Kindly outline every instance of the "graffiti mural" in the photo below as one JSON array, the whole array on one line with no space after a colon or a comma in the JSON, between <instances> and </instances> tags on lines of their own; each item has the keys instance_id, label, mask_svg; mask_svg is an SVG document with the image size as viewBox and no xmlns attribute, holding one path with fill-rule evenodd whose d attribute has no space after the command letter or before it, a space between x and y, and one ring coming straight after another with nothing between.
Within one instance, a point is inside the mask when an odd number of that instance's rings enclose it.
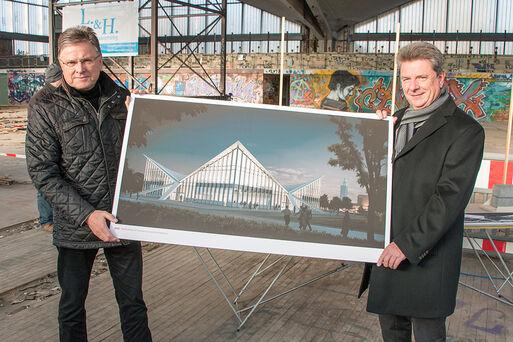
<instances>
[{"instance_id":1,"label":"graffiti mural","mask_svg":"<svg viewBox=\"0 0 513 342\"><path fill-rule=\"evenodd\" d=\"M446 80L446 85L453 96L457 105L464 111L478 120L492 121L501 120L507 120L511 90L511 75L481 74L462 75L448 73ZM350 71L350 73L357 76L361 83L354 88L352 96L346 98L348 111L372 113L379 109L391 110L392 86L392 76L390 72L363 71L359 72ZM303 73L295 73L291 75L290 94L290 106L321 108L321 104L331 91L328 86L332 75L335 71L313 71L309 74ZM399 88L396 94L396 110L406 106L407 102L402 92Z\"/></svg>"},{"instance_id":2,"label":"graffiti mural","mask_svg":"<svg viewBox=\"0 0 513 342\"><path fill-rule=\"evenodd\" d=\"M511 76L507 75L489 75L485 74L475 75L466 75L448 74L446 80L446 84L456 103L460 108L478 120L495 121L507 120L511 93Z\"/></svg>"},{"instance_id":3,"label":"graffiti mural","mask_svg":"<svg viewBox=\"0 0 513 342\"><path fill-rule=\"evenodd\" d=\"M369 112L373 113L377 110L386 110L390 112L392 104L393 85L391 73L373 72L363 72L360 77L362 78L362 83L359 89L355 91L357 94L354 99L354 103L352 108L359 112ZM398 85L395 102L396 110L405 107L407 104L406 99L400 90Z\"/></svg>"},{"instance_id":4,"label":"graffiti mural","mask_svg":"<svg viewBox=\"0 0 513 342\"><path fill-rule=\"evenodd\" d=\"M19 104L28 103L33 94L43 86L45 78L43 74L25 73L14 72L8 76L8 95L9 103L14 105Z\"/></svg>"},{"instance_id":5,"label":"graffiti mural","mask_svg":"<svg viewBox=\"0 0 513 342\"><path fill-rule=\"evenodd\" d=\"M165 95L190 96L218 96L219 92L195 74L178 74L173 77L165 75L159 75L158 84L158 88L163 90L159 93ZM226 94L231 93L234 101L252 103L262 103L263 95L263 75L255 73L243 73L241 74L227 74L226 79ZM138 74L137 80L147 86L149 82L149 74ZM125 75L118 75L118 77L128 89L130 86L130 79ZM209 75L215 84L219 87L219 74ZM115 81L120 84L118 80Z\"/></svg>"}]
</instances>

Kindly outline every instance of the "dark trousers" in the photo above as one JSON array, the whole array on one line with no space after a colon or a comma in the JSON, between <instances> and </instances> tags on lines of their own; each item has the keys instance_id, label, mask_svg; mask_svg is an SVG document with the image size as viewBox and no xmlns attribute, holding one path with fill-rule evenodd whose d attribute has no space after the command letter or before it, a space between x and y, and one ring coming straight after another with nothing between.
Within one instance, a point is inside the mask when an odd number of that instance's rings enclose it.
<instances>
[{"instance_id":1,"label":"dark trousers","mask_svg":"<svg viewBox=\"0 0 513 342\"><path fill-rule=\"evenodd\" d=\"M107 260L114 287L119 310L121 325L124 341L144 342L151 341L151 334L148 327L147 309L143 300L142 289L142 256L140 243L133 243L127 246L104 248L104 253ZM60 247L58 251L58 278L62 292L59 304L59 311L58 316L60 341L87 341L86 315L85 302L88 292L90 276L94 260L98 249L72 249Z\"/></svg>"},{"instance_id":2,"label":"dark trousers","mask_svg":"<svg viewBox=\"0 0 513 342\"><path fill-rule=\"evenodd\" d=\"M379 319L381 327L383 340L385 342L411 342L412 338L411 334L413 325L413 330L416 342L446 342L446 334L445 317L439 318L419 318L391 315L379 315Z\"/></svg>"}]
</instances>

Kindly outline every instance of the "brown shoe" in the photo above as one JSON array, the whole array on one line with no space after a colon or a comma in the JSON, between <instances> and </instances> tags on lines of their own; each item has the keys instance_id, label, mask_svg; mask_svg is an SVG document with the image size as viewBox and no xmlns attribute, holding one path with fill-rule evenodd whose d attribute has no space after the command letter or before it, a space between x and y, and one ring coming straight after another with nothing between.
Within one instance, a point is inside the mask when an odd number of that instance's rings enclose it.
<instances>
[{"instance_id":1,"label":"brown shoe","mask_svg":"<svg viewBox=\"0 0 513 342\"><path fill-rule=\"evenodd\" d=\"M49 224L45 224L42 228L44 230L50 233L53 231L53 224L47 223Z\"/></svg>"}]
</instances>

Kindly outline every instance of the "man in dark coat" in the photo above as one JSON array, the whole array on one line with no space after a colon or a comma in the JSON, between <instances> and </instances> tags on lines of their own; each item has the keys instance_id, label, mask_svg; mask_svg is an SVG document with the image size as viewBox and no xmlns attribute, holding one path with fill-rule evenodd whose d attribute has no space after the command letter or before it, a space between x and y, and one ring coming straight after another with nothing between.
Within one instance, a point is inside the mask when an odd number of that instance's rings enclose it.
<instances>
[{"instance_id":1,"label":"man in dark coat","mask_svg":"<svg viewBox=\"0 0 513 342\"><path fill-rule=\"evenodd\" d=\"M443 56L439 50L431 44L420 42L403 47L398 54L401 84L409 106L397 112L395 127L392 197L391 242L385 249L371 270L367 311L378 314L384 341L411 341L412 326L417 342L446 340L445 319L454 312L461 260L464 219L464 210L470 198L483 153L484 131L480 124L456 106L444 85ZM378 115L383 118L387 113L379 111Z\"/></svg>"},{"instance_id":2,"label":"man in dark coat","mask_svg":"<svg viewBox=\"0 0 513 342\"><path fill-rule=\"evenodd\" d=\"M119 241L109 230L107 222L118 221L111 213L127 112L126 103L129 92L118 86L102 71L102 58L98 40L91 28L81 26L68 29L60 35L58 45L58 57L63 73L63 80L60 86L40 98L31 109L26 138L26 151L28 170L35 186L50 203L54 211L53 243L58 249L57 275L62 292L59 304L59 333L61 341L87 341L85 302L93 263L99 248L103 248L109 267L119 308L123 336L125 341L151 341L151 334L148 327L147 309L142 297L142 256L140 242Z\"/></svg>"}]
</instances>

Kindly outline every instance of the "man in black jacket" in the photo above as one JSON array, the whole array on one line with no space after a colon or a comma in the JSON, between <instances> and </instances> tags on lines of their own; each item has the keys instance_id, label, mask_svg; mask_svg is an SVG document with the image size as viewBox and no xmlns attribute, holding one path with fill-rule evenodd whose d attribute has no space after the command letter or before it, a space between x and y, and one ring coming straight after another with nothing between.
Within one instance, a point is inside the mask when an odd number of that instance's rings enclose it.
<instances>
[{"instance_id":1,"label":"man in black jacket","mask_svg":"<svg viewBox=\"0 0 513 342\"><path fill-rule=\"evenodd\" d=\"M370 273L370 285L367 310L378 314L384 341L410 342L412 327L417 342L446 341L445 319L454 312L461 260L464 217L464 210L470 198L483 153L484 131L480 124L456 106L444 83L443 56L439 50L431 44L420 42L403 47L398 53L401 85L409 106L396 113L392 192L391 242L384 250ZM387 113L379 111L378 115L383 118Z\"/></svg>"},{"instance_id":2,"label":"man in black jacket","mask_svg":"<svg viewBox=\"0 0 513 342\"><path fill-rule=\"evenodd\" d=\"M148 327L147 311L142 294L142 257L140 243L119 240L110 231L106 223L118 221L111 213L127 111L125 103L129 92L118 86L102 71L102 58L98 40L92 29L85 27L73 27L60 34L58 45L58 57L63 73L63 82L57 89L41 97L31 110L26 139L26 150L28 170L35 186L51 204L54 211L53 243L57 246L58 254L57 274L62 291L59 306L59 333L61 341L87 341L85 303L92 266L99 247L103 248L113 281L120 314L122 332L125 341L151 341L151 334Z\"/></svg>"}]
</instances>

